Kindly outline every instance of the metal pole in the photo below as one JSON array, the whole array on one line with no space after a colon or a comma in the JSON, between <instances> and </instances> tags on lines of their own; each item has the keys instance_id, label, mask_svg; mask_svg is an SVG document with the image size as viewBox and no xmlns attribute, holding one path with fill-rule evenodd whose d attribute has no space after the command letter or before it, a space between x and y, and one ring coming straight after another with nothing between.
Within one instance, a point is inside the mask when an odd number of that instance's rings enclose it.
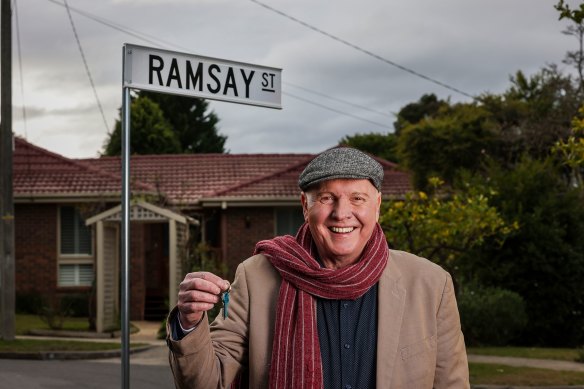
<instances>
[{"instance_id":1,"label":"metal pole","mask_svg":"<svg viewBox=\"0 0 584 389\"><path fill-rule=\"evenodd\" d=\"M14 235L13 176L12 172L13 164L12 103L12 51L11 18L12 14L10 0L2 0L1 7L1 36L0 40L1 48L0 72L1 76L1 98L0 151L0 214L1 218L0 223L0 339L14 340L15 324L15 280Z\"/></svg>"},{"instance_id":2,"label":"metal pole","mask_svg":"<svg viewBox=\"0 0 584 389\"><path fill-rule=\"evenodd\" d=\"M129 389L129 379L129 304L130 297L129 284L130 274L129 270L130 250L130 220L129 216L130 206L130 189L129 185L130 167L130 89L127 87L123 87L122 116L122 200L122 240L121 249L122 253L121 270L121 285L122 289L121 294L121 306L122 354L121 358L122 370L122 389Z\"/></svg>"}]
</instances>

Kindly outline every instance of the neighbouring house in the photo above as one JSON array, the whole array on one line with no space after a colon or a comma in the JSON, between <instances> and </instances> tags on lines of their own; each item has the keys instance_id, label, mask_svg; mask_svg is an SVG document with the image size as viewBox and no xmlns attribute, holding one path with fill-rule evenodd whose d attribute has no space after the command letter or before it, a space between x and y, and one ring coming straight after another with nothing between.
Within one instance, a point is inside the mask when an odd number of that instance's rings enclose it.
<instances>
[{"instance_id":1,"label":"neighbouring house","mask_svg":"<svg viewBox=\"0 0 584 389\"><path fill-rule=\"evenodd\" d=\"M130 316L132 320L161 319L175 302L178 286L184 275L203 257L224 267L230 279L233 275L237 264L252 254L256 242L282 234L294 234L303 220L297 184L298 176L314 154L183 154L179 155L134 155L130 161L132 199L130 237ZM17 137L15 143L13 175L15 209L16 295L23 299L41 295L45 301L57 301L72 295L83 296L95 317L97 331L104 331L118 323L119 299L121 163L119 156L84 159L71 159L39 147ZM390 162L378 159L386 171L382 192L385 200L400 198L410 189L409 176Z\"/></svg>"}]
</instances>

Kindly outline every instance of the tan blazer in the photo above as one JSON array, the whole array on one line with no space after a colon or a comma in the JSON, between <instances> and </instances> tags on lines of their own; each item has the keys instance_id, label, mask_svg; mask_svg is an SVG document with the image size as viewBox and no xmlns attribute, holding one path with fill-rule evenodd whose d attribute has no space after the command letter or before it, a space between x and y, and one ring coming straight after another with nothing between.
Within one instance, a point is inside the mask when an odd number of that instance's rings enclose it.
<instances>
[{"instance_id":1,"label":"tan blazer","mask_svg":"<svg viewBox=\"0 0 584 389\"><path fill-rule=\"evenodd\" d=\"M451 277L446 271L425 259L400 251L390 251L389 262L379 282L378 293L377 388L444 388L453 389L470 387L466 352ZM264 255L256 255L239 264L230 297L228 317L225 321L221 315L209 326L206 319L192 332L179 341L166 340L170 349L169 358L177 388L227 388L242 366L249 368L249 388L268 388L268 382L277 299L281 278ZM171 313L170 318L176 315L176 307Z\"/></svg>"}]
</instances>

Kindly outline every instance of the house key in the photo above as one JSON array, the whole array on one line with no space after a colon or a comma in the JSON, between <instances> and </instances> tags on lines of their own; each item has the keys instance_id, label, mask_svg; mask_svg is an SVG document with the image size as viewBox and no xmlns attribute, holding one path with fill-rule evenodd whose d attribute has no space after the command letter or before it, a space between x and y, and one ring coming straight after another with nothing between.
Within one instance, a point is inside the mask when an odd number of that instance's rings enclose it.
<instances>
[{"instance_id":1,"label":"house key","mask_svg":"<svg viewBox=\"0 0 584 389\"><path fill-rule=\"evenodd\" d=\"M231 290L231 285L227 291L223 293L222 297L223 307L223 319L227 319L228 315L228 308L229 298L230 298L229 294Z\"/></svg>"}]
</instances>

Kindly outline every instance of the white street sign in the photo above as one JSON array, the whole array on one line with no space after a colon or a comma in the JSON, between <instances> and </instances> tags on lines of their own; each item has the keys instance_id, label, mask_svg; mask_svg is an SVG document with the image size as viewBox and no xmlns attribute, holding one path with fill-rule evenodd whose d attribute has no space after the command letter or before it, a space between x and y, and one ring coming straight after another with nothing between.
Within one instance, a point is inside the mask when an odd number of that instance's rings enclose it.
<instances>
[{"instance_id":1,"label":"white street sign","mask_svg":"<svg viewBox=\"0 0 584 389\"><path fill-rule=\"evenodd\" d=\"M281 69L251 64L170 51L130 44L124 44L124 53L123 87L218 100L281 109Z\"/></svg>"}]
</instances>

